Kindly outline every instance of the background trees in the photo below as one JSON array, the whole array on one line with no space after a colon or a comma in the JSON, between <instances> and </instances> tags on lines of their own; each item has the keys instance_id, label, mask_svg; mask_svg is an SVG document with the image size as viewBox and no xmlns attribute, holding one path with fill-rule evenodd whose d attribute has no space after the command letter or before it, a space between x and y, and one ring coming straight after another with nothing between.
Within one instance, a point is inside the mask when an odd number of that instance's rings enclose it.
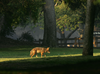
<instances>
[{"instance_id":1,"label":"background trees","mask_svg":"<svg viewBox=\"0 0 100 74\"><path fill-rule=\"evenodd\" d=\"M84 11L85 9L82 5L82 9L78 9L74 11L68 6L68 3L66 6L63 0L62 2L58 0L56 1L55 2L55 6L56 20L56 26L57 32L59 32L61 36L61 38L65 38L65 32L63 31L71 31L72 29L72 31L68 37L66 38L69 38L76 30L77 28L78 30L79 24L80 23L82 23L80 22L84 23L83 20L79 20L82 18L84 19L83 15L84 16L86 15L84 13L86 12ZM38 24L37 26L41 26L41 29L44 29L44 24L43 20L44 16L43 18L43 13L42 11L41 16L40 14L38 21L39 19Z\"/></svg>"},{"instance_id":2,"label":"background trees","mask_svg":"<svg viewBox=\"0 0 100 74\"><path fill-rule=\"evenodd\" d=\"M83 53L81 54L86 55L93 55L93 31L94 27L95 13L95 8L94 4L95 4L99 1L97 0L98 1L92 0L87 0L87 9L86 16L85 27L84 40L83 49ZM69 3L69 7L70 7L74 10L77 8L81 6L81 4L83 1L86 2L86 0L79 0L81 1L75 0L64 0L65 2L66 4L66 2ZM73 6L72 7L72 5L73 5ZM74 6L75 6L75 7L74 8Z\"/></svg>"},{"instance_id":3,"label":"background trees","mask_svg":"<svg viewBox=\"0 0 100 74\"><path fill-rule=\"evenodd\" d=\"M36 23L37 22L38 14L41 15L41 13L38 13L43 10L39 7L42 7L43 3L44 4L46 3L41 0L24 0L26 1L22 0L15 1L13 0L9 1L7 0L3 1L5 0L1 0L0 3L1 4L0 9L1 9L0 12L2 18L2 15L4 20L1 20L6 22L3 24L7 24L2 28L2 34L4 34L3 31L9 30L13 30L10 28L15 27L20 23L20 25L27 25L28 23L32 23L32 22ZM85 10L86 6L86 0L79 0L81 1L75 0L54 0L55 2L56 17L56 23L57 21L56 25L57 31L59 31L61 33L61 37L64 38L64 29L67 28L67 30L75 30L68 36L69 38L71 34L78 28L80 22L81 23L83 24L85 21L85 17L86 11L85 13L86 9ZM96 4L99 2L95 2L95 1L92 3ZM48 35L43 36L46 38L47 36ZM48 23L46 24L50 23L52 23L48 21ZM8 31L4 33L8 34L6 33L10 31ZM46 29L45 34L46 32L48 33ZM99 9L98 11L95 13L98 13ZM45 42L48 42L46 40L45 40ZM48 25L45 25L46 26L48 27ZM99 7L99 6L100 5L96 6ZM42 25L43 27L44 25L44 24ZM53 25L52 25L52 26L56 27ZM46 19L45 22L47 21ZM9 23L9 28L8 26ZM53 33L55 30L52 32ZM48 15L47 13L46 15ZM41 18L40 16L39 18ZM47 43L45 43L43 43L45 44ZM51 44L50 46L52 46ZM99 20L99 17L98 18ZM50 34L49 35L50 37Z\"/></svg>"},{"instance_id":4,"label":"background trees","mask_svg":"<svg viewBox=\"0 0 100 74\"><path fill-rule=\"evenodd\" d=\"M42 4L43 6L43 4L42 0L15 0L17 1L13 0L8 1L10 0L1 0L0 3L0 17L4 16L3 17L4 21L3 23L1 19L0 22L2 22L3 26L2 24L1 28L2 26L1 35L4 34L6 35L9 31L9 33L13 30L12 27L17 27L20 23L20 25L24 25L24 27L26 23L26 26L29 22L36 23L38 16L39 12L39 8Z\"/></svg>"}]
</instances>

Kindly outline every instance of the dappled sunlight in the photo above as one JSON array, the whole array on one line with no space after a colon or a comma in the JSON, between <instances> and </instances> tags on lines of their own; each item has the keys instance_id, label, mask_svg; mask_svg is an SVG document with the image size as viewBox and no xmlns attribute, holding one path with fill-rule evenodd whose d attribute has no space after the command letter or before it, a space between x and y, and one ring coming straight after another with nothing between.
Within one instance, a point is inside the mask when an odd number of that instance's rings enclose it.
<instances>
[{"instance_id":1,"label":"dappled sunlight","mask_svg":"<svg viewBox=\"0 0 100 74\"><path fill-rule=\"evenodd\" d=\"M8 61L19 60L29 59L31 58L0 58L0 62Z\"/></svg>"},{"instance_id":2,"label":"dappled sunlight","mask_svg":"<svg viewBox=\"0 0 100 74\"><path fill-rule=\"evenodd\" d=\"M60 55L48 56L46 57L65 57L76 56L82 56L82 54L71 54L67 55ZM100 56L100 53L93 53L93 56Z\"/></svg>"},{"instance_id":3,"label":"dappled sunlight","mask_svg":"<svg viewBox=\"0 0 100 74\"><path fill-rule=\"evenodd\" d=\"M67 55L60 55L48 56L46 57L65 57L76 56L82 56L82 54L71 54Z\"/></svg>"},{"instance_id":4,"label":"dappled sunlight","mask_svg":"<svg viewBox=\"0 0 100 74\"><path fill-rule=\"evenodd\" d=\"M93 56L100 56L100 53L93 53Z\"/></svg>"},{"instance_id":5,"label":"dappled sunlight","mask_svg":"<svg viewBox=\"0 0 100 74\"><path fill-rule=\"evenodd\" d=\"M0 62L4 62L4 61L15 61L15 60L18 61L18 60L26 60L26 59L38 59L41 58L41 57L33 57L31 58L31 57L26 57L26 58L0 58ZM42 57L42 58L46 58L46 57ZM47 57L47 58L49 58Z\"/></svg>"}]
</instances>

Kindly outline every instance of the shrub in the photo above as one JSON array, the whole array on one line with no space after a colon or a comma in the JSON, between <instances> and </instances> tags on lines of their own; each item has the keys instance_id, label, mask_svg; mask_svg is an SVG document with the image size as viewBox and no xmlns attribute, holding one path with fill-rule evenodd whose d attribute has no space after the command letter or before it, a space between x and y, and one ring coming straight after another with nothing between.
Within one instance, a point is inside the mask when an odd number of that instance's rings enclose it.
<instances>
[{"instance_id":1,"label":"shrub","mask_svg":"<svg viewBox=\"0 0 100 74\"><path fill-rule=\"evenodd\" d=\"M20 37L16 40L21 41L33 42L34 40L33 36L28 32L24 32L26 33L22 33L21 37Z\"/></svg>"}]
</instances>

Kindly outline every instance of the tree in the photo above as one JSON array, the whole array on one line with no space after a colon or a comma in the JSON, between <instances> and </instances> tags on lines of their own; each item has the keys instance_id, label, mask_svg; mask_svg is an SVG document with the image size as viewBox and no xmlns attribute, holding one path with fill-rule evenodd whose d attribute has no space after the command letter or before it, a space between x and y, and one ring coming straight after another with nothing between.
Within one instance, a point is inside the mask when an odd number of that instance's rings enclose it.
<instances>
[{"instance_id":1,"label":"tree","mask_svg":"<svg viewBox=\"0 0 100 74\"><path fill-rule=\"evenodd\" d=\"M56 32L56 22L55 13L54 4L54 0L43 0L47 3L44 5L44 32L43 45L46 46L55 47L57 45Z\"/></svg>"},{"instance_id":2,"label":"tree","mask_svg":"<svg viewBox=\"0 0 100 74\"><path fill-rule=\"evenodd\" d=\"M69 36L68 34L68 38L69 37L75 32L77 27L78 27L79 18L80 18L82 13L81 12L83 11L72 11L67 5L67 10L66 7L64 4L64 2L63 0L61 4L60 0L59 2L57 2L54 4L58 3L57 4L55 7L56 20L56 24L57 32L59 32L61 36L61 38L65 38L65 34L64 31L67 30L65 31L70 30L74 30L74 32L72 31ZM42 30L44 26L43 17L44 19L43 14L42 12L40 17L39 15L39 17L38 21L39 19L38 24L37 26L41 26L40 30L41 28Z\"/></svg>"},{"instance_id":3,"label":"tree","mask_svg":"<svg viewBox=\"0 0 100 74\"><path fill-rule=\"evenodd\" d=\"M93 3L93 0L87 0L87 9L86 16L85 29L84 36L83 49L83 53L81 54L86 55L92 55L93 57L93 32L94 26L95 12L95 7Z\"/></svg>"},{"instance_id":4,"label":"tree","mask_svg":"<svg viewBox=\"0 0 100 74\"><path fill-rule=\"evenodd\" d=\"M4 20L4 15L1 15L0 18L0 31L3 29L1 28L3 24Z\"/></svg>"},{"instance_id":5,"label":"tree","mask_svg":"<svg viewBox=\"0 0 100 74\"><path fill-rule=\"evenodd\" d=\"M8 35L12 36L14 33L13 27L11 26L12 18L11 20L11 15L9 14L12 14L8 12L7 14L7 10L6 13L3 15L1 16L3 17L1 21L0 19L1 24L0 28L1 26L0 35L1 36L6 37L4 36ZM2 22L2 20L3 20L3 21Z\"/></svg>"},{"instance_id":6,"label":"tree","mask_svg":"<svg viewBox=\"0 0 100 74\"><path fill-rule=\"evenodd\" d=\"M92 55L93 56L93 28L94 28L94 19L95 19L95 7L96 7L95 5L100 3L100 0L87 0L87 12L86 11L85 34L84 35L83 53L82 53L83 55ZM76 8L80 7L81 2L86 2L86 0L64 0L66 4L66 2L68 3L70 7L72 8L74 11ZM81 1L79 2L79 1ZM76 5L76 4L78 4ZM77 6L78 5L78 7ZM80 4L79 3L80 3Z\"/></svg>"},{"instance_id":7,"label":"tree","mask_svg":"<svg viewBox=\"0 0 100 74\"><path fill-rule=\"evenodd\" d=\"M72 11L68 6L64 4L64 1L61 1L63 2L55 7L56 15L56 23L59 34L60 32L61 38L65 38L64 30L66 30L66 31L69 30L74 30L74 32L71 32L70 35L69 34L67 38L71 36L76 30L75 29L77 28L79 19L80 18L80 14L78 14L82 12L78 11ZM76 13L76 14L75 15L75 13ZM65 29L65 28L66 28L67 29Z\"/></svg>"},{"instance_id":8,"label":"tree","mask_svg":"<svg viewBox=\"0 0 100 74\"><path fill-rule=\"evenodd\" d=\"M3 23L1 19L0 22L1 24L2 22L2 26L0 26L0 28L3 27L2 30L0 29L1 34L7 34L12 31L13 33L12 27L17 27L19 24L24 26L30 23L31 20L32 23L36 23L38 18L39 10L39 9L44 3L43 4L42 0L15 0L17 1L13 0L0 0L0 19L3 15L4 21ZM32 19L29 19L30 18Z\"/></svg>"}]
</instances>

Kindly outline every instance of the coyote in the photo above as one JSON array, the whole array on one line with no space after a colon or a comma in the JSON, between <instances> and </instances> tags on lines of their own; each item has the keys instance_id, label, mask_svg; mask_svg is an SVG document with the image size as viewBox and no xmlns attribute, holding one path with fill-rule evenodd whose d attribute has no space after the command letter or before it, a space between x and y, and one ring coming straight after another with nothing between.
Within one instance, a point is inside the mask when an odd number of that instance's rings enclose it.
<instances>
[{"instance_id":1,"label":"coyote","mask_svg":"<svg viewBox=\"0 0 100 74\"><path fill-rule=\"evenodd\" d=\"M37 53L41 53L41 58L43 54L44 55L46 58L46 54L45 56L44 53L47 53L45 52L50 53L49 48L48 46L48 48L40 47L37 47L33 48L30 52L31 59L33 55L34 57L35 53L37 58Z\"/></svg>"}]
</instances>

